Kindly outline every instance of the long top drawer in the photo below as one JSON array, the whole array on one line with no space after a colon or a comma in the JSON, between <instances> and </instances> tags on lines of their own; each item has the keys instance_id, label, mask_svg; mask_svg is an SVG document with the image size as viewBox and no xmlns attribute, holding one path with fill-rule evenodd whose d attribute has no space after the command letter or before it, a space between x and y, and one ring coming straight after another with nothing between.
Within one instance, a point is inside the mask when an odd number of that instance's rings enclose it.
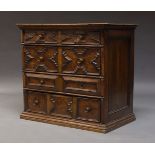
<instances>
[{"instance_id":1,"label":"long top drawer","mask_svg":"<svg viewBox=\"0 0 155 155\"><path fill-rule=\"evenodd\" d=\"M98 45L102 44L101 39L101 35L100 31L94 30L24 30L23 33L21 42L27 44L35 43L38 44L42 43L49 44L47 43L54 44L62 44L79 45Z\"/></svg>"}]
</instances>

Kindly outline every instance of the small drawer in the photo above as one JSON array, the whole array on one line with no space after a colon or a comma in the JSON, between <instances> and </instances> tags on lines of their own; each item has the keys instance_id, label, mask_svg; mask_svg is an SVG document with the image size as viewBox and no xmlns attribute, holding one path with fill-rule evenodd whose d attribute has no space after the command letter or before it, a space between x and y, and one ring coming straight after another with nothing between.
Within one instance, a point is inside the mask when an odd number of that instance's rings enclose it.
<instances>
[{"instance_id":1,"label":"small drawer","mask_svg":"<svg viewBox=\"0 0 155 155\"><path fill-rule=\"evenodd\" d=\"M47 113L47 95L44 93L35 92L31 91L26 91L24 97L25 95L25 110L28 112L32 112L36 113L45 114Z\"/></svg>"},{"instance_id":2,"label":"small drawer","mask_svg":"<svg viewBox=\"0 0 155 155\"><path fill-rule=\"evenodd\" d=\"M23 35L22 42L27 43L51 43L56 44L57 42L57 31L39 31L28 30L24 31Z\"/></svg>"},{"instance_id":3,"label":"small drawer","mask_svg":"<svg viewBox=\"0 0 155 155\"><path fill-rule=\"evenodd\" d=\"M100 109L101 103L100 99L85 98L79 97L77 99L77 119L89 121L94 122L100 122Z\"/></svg>"},{"instance_id":4,"label":"small drawer","mask_svg":"<svg viewBox=\"0 0 155 155\"><path fill-rule=\"evenodd\" d=\"M100 32L91 30L90 31L78 30L65 30L61 31L61 43L64 44L81 44L96 45L100 44L101 42Z\"/></svg>"},{"instance_id":5,"label":"small drawer","mask_svg":"<svg viewBox=\"0 0 155 155\"><path fill-rule=\"evenodd\" d=\"M24 84L25 82L25 87L33 89L46 90L51 91L55 91L56 89L56 82L57 76L50 75L34 74L30 73L26 73L25 76L25 78L24 82L25 80Z\"/></svg>"},{"instance_id":6,"label":"small drawer","mask_svg":"<svg viewBox=\"0 0 155 155\"><path fill-rule=\"evenodd\" d=\"M50 115L63 117L72 118L73 112L73 97L69 96L59 95L52 94L48 94L48 109L47 107L48 111L49 116Z\"/></svg>"},{"instance_id":7,"label":"small drawer","mask_svg":"<svg viewBox=\"0 0 155 155\"><path fill-rule=\"evenodd\" d=\"M100 79L85 78L77 77L71 77L66 76L62 77L64 78L64 90L65 92L69 92L79 94L97 95L95 96L100 95L100 88L101 84L100 83Z\"/></svg>"}]
</instances>

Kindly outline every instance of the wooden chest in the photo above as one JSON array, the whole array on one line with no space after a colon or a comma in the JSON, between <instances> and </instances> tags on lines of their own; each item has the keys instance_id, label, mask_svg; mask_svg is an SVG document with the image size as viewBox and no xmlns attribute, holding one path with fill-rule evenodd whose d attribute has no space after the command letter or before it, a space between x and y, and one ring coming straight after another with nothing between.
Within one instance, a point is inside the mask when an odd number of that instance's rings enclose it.
<instances>
[{"instance_id":1,"label":"wooden chest","mask_svg":"<svg viewBox=\"0 0 155 155\"><path fill-rule=\"evenodd\" d=\"M22 31L21 38L23 61L23 74L24 96L24 111L21 115L21 118L36 121L83 129L105 133L121 126L135 120L135 117L133 113L133 87L134 65L134 30L137 25L124 24L91 23L87 24L16 24Z\"/></svg>"}]
</instances>

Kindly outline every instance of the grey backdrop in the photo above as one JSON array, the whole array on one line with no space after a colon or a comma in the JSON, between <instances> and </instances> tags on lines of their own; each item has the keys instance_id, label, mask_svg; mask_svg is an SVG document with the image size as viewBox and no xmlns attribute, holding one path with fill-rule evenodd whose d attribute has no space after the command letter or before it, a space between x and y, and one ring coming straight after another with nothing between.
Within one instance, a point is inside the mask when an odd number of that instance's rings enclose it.
<instances>
[{"instance_id":1,"label":"grey backdrop","mask_svg":"<svg viewBox=\"0 0 155 155\"><path fill-rule=\"evenodd\" d=\"M0 27L0 142L155 142L155 133L154 135L155 127L155 82L155 43L154 39L155 35L155 12L0 12L0 20L1 18ZM101 22L124 23L131 23L139 25L136 30L135 39L135 73L134 106L134 110L137 119L136 121L118 129L107 134L96 133L82 130L63 127L30 121L20 120L19 116L23 109L22 83L21 64L20 32L16 27L16 23L76 23L79 22Z\"/></svg>"}]
</instances>

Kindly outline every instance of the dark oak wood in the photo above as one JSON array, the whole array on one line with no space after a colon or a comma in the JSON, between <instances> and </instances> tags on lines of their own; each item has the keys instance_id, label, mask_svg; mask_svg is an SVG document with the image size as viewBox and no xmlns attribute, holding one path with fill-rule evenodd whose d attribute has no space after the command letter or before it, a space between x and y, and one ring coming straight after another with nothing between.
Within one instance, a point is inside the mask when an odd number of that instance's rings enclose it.
<instances>
[{"instance_id":1,"label":"dark oak wood","mask_svg":"<svg viewBox=\"0 0 155 155\"><path fill-rule=\"evenodd\" d=\"M135 120L135 117L133 113L133 87L134 65L134 31L137 25L129 24L90 23L85 23L81 24L16 24L22 31L22 35L21 39L23 59L23 73L24 95L24 111L21 115L21 118L36 121L72 127L105 133Z\"/></svg>"}]
</instances>

